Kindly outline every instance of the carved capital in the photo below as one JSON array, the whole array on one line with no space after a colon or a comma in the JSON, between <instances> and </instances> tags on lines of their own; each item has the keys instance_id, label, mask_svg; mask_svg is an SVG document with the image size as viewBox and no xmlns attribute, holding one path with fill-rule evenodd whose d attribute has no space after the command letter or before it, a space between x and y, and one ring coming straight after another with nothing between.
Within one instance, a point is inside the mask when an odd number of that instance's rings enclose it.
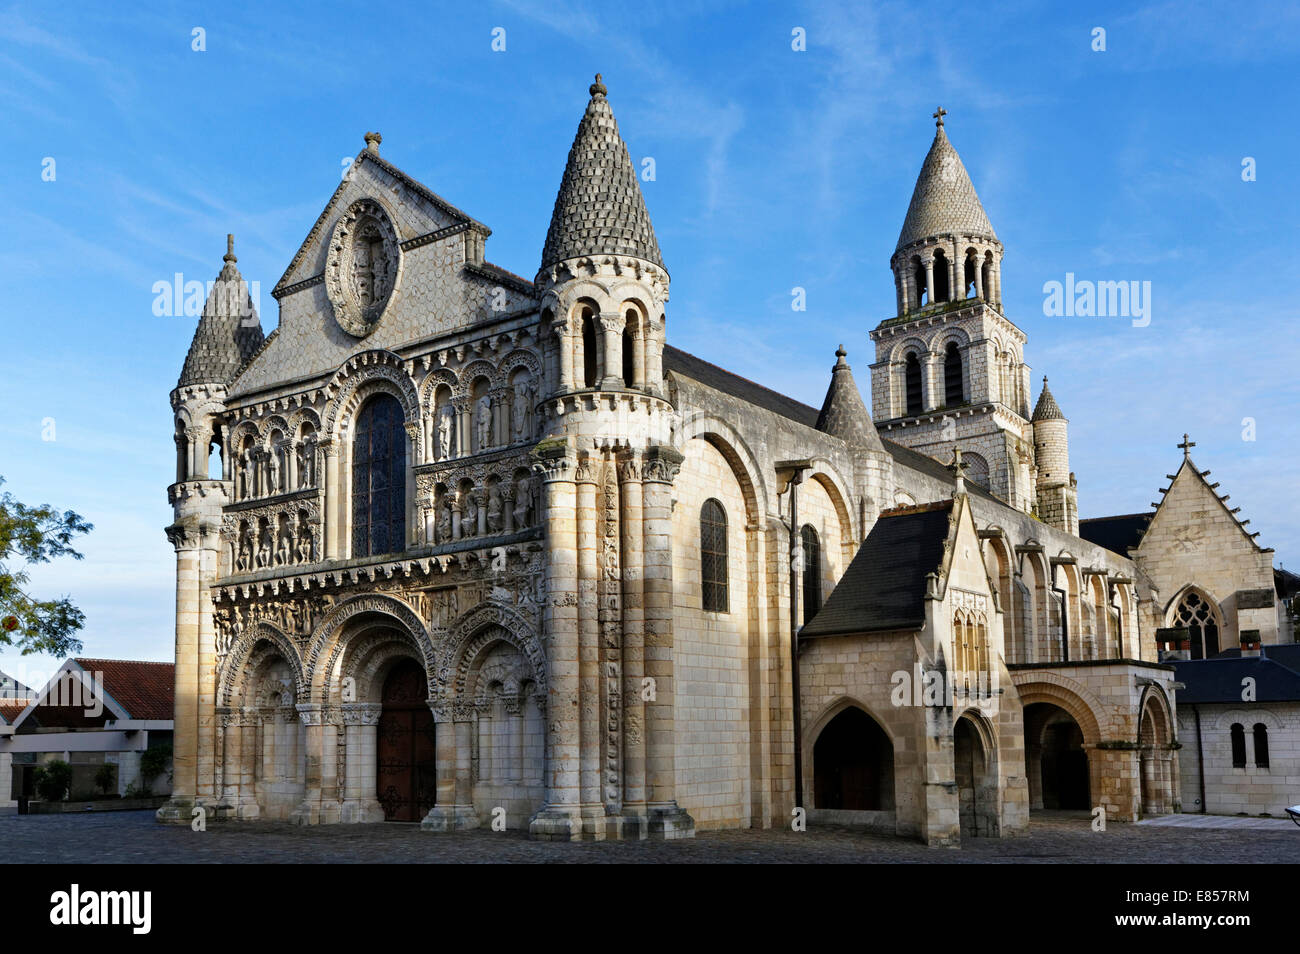
<instances>
[{"instance_id":1,"label":"carved capital","mask_svg":"<svg viewBox=\"0 0 1300 954\"><path fill-rule=\"evenodd\" d=\"M683 459L683 455L672 447L665 445L655 445L648 449L645 456L644 481L671 484L679 472Z\"/></svg>"}]
</instances>

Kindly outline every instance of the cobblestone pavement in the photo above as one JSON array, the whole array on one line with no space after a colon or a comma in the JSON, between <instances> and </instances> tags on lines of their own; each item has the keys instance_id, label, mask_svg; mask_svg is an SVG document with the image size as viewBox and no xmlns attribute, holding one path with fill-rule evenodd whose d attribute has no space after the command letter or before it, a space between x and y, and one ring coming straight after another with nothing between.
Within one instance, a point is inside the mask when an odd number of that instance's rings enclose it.
<instances>
[{"instance_id":1,"label":"cobblestone pavement","mask_svg":"<svg viewBox=\"0 0 1300 954\"><path fill-rule=\"evenodd\" d=\"M212 825L205 833L158 825L149 811L78 815L0 816L0 854L7 863L346 863L350 862L561 863L747 863L780 862L833 863L1075 863L1084 862L1197 863L1300 862L1300 828L1231 830L1110 823L1105 833L1091 832L1089 818L1066 815L1035 815L1028 834L1005 839L970 839L962 849L932 849L904 839L826 827L801 833L784 830L707 831L688 841L566 844L532 842L525 833L480 831L451 834L430 834L413 825L336 825L305 828L285 823L229 823Z\"/></svg>"}]
</instances>

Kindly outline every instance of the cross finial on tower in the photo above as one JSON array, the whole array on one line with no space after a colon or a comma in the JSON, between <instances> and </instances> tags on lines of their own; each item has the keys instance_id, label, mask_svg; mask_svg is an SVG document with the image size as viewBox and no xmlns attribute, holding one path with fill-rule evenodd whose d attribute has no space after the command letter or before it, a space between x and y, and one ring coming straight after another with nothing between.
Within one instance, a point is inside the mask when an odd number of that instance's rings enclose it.
<instances>
[{"instance_id":1,"label":"cross finial on tower","mask_svg":"<svg viewBox=\"0 0 1300 954\"><path fill-rule=\"evenodd\" d=\"M1184 433L1183 438L1183 442L1176 446L1183 450L1185 459L1190 459L1190 448L1196 446L1196 442L1190 442L1188 433Z\"/></svg>"},{"instance_id":2,"label":"cross finial on tower","mask_svg":"<svg viewBox=\"0 0 1300 954\"><path fill-rule=\"evenodd\" d=\"M948 113L941 105L932 115L936 120L936 127L944 127L944 121L943 117Z\"/></svg>"},{"instance_id":3,"label":"cross finial on tower","mask_svg":"<svg viewBox=\"0 0 1300 954\"><path fill-rule=\"evenodd\" d=\"M231 263L238 261L233 251L234 239L232 232L227 234L227 251L222 260L229 263Z\"/></svg>"}]
</instances>

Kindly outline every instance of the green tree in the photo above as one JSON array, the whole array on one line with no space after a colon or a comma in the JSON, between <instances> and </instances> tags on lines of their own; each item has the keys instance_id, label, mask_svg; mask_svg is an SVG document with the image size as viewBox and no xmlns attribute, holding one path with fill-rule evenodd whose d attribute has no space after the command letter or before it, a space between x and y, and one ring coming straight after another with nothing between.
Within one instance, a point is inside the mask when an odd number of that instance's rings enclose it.
<instances>
[{"instance_id":1,"label":"green tree","mask_svg":"<svg viewBox=\"0 0 1300 954\"><path fill-rule=\"evenodd\" d=\"M140 771L142 786L146 793L151 791L154 780L165 772L172 757L173 751L171 744L165 743L151 746L140 756Z\"/></svg>"},{"instance_id":2,"label":"green tree","mask_svg":"<svg viewBox=\"0 0 1300 954\"><path fill-rule=\"evenodd\" d=\"M94 778L95 785L102 794L106 795L116 782L116 765L106 762L97 769Z\"/></svg>"},{"instance_id":3,"label":"green tree","mask_svg":"<svg viewBox=\"0 0 1300 954\"><path fill-rule=\"evenodd\" d=\"M22 654L43 653L57 657L65 657L81 651L82 643L74 635L84 624L85 616L66 596L53 600L38 599L26 592L32 565L64 556L79 560L84 556L71 546L75 535L89 533L94 527L72 511L60 512L49 505L27 506L7 492L0 494L0 647L16 645ZM22 566L10 568L15 557Z\"/></svg>"}]
</instances>

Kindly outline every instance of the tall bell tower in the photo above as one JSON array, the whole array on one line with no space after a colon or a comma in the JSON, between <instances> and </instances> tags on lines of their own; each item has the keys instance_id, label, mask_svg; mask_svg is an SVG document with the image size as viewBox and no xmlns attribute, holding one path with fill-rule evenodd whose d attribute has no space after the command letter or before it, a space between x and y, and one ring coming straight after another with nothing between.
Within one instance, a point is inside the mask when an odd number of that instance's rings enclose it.
<instances>
[{"instance_id":1,"label":"tall bell tower","mask_svg":"<svg viewBox=\"0 0 1300 954\"><path fill-rule=\"evenodd\" d=\"M598 73L565 166L535 283L540 300L547 382L538 409L545 435L534 451L534 468L542 481L548 566L545 629L551 685L546 802L529 824L533 837L560 840L694 836L694 821L675 801L672 543L672 486L683 457L675 442L677 414L664 390L662 363L669 281L629 153L619 131Z\"/></svg>"},{"instance_id":2,"label":"tall bell tower","mask_svg":"<svg viewBox=\"0 0 1300 954\"><path fill-rule=\"evenodd\" d=\"M940 460L949 460L958 444L970 466L968 478L1027 512L1034 506L1033 469L1033 432L1029 416L1029 370L1024 361L1025 334L1003 314L1001 288L1002 248L961 159L948 138L944 123L945 109L935 111L936 133L920 172L890 266L895 278L897 314L881 322L870 334L877 347L872 372L872 415L883 436Z\"/></svg>"}]
</instances>

